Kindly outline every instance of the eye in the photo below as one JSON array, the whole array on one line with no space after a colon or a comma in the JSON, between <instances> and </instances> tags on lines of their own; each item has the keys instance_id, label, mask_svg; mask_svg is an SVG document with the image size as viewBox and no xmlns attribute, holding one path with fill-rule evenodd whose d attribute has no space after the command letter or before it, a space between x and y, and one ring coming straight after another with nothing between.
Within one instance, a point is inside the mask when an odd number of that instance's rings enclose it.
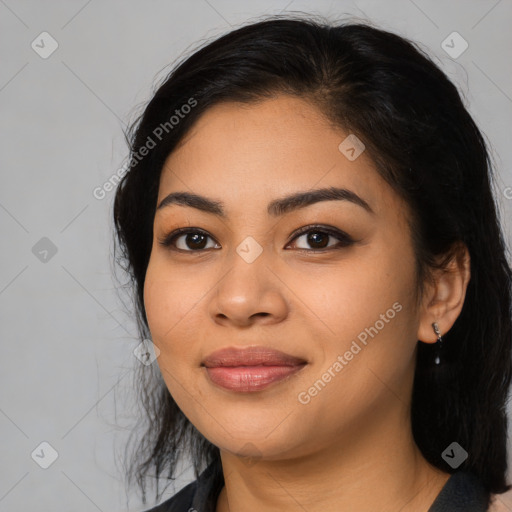
<instances>
[{"instance_id":1,"label":"eye","mask_svg":"<svg viewBox=\"0 0 512 512\"><path fill-rule=\"evenodd\" d=\"M311 249L307 247L298 247L298 250L305 252L319 252L327 250L334 250L352 245L354 241L350 236L342 231L335 228L324 226L306 226L295 232L292 241L299 240L303 237L303 242L310 245ZM159 239L159 244L165 247L184 252L200 252L206 249L221 248L218 243L208 246L208 239L214 240L208 233L197 228L180 228ZM329 239L337 239L339 243L329 243Z\"/></svg>"},{"instance_id":2,"label":"eye","mask_svg":"<svg viewBox=\"0 0 512 512\"><path fill-rule=\"evenodd\" d=\"M311 245L312 249L308 249L307 247L299 247L299 250L306 252L312 252L335 249L352 245L354 241L349 235L337 229L324 226L307 226L300 229L298 233L296 233L292 241L303 239L303 243ZM337 239L340 243L329 244L329 238Z\"/></svg>"},{"instance_id":3,"label":"eye","mask_svg":"<svg viewBox=\"0 0 512 512\"><path fill-rule=\"evenodd\" d=\"M159 240L160 245L184 252L198 252L207 249L212 249L205 244L206 239L211 238L206 232L198 229L182 228L174 231Z\"/></svg>"}]
</instances>

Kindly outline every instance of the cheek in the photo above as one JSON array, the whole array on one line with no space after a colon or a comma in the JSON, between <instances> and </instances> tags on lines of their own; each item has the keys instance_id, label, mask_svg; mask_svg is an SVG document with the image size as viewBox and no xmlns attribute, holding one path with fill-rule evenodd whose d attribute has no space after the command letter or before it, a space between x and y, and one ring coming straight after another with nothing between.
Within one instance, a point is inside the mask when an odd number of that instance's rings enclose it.
<instances>
[{"instance_id":1,"label":"cheek","mask_svg":"<svg viewBox=\"0 0 512 512\"><path fill-rule=\"evenodd\" d=\"M144 286L144 303L152 341L161 350L157 361L162 371L163 376L166 381L173 375L184 381L189 378L188 372L193 368L199 368L205 336L205 318L198 318L204 311L210 285L206 284L206 276L199 277L196 273L177 268L170 268L169 262L165 260L165 256L152 256L147 269ZM168 382L170 390L174 388L172 382Z\"/></svg>"},{"instance_id":2,"label":"cheek","mask_svg":"<svg viewBox=\"0 0 512 512\"><path fill-rule=\"evenodd\" d=\"M172 326L171 312L175 311L172 301L171 287L169 282L165 280L161 274L157 270L154 265L150 264L147 271L144 286L144 304L150 330L154 341L157 345L162 334Z\"/></svg>"},{"instance_id":3,"label":"cheek","mask_svg":"<svg viewBox=\"0 0 512 512\"><path fill-rule=\"evenodd\" d=\"M311 300L324 323L328 326L330 333L328 338L332 339L334 332L334 342L325 345L326 366L335 361L337 356L351 351L346 358L357 362L348 364L351 372L369 367L383 375L399 374L410 364L415 348L415 320L413 294L416 285L413 254L408 247L397 247L392 252L383 245L381 251L370 250L349 264L333 268L328 281L321 293L313 294Z\"/></svg>"},{"instance_id":4,"label":"cheek","mask_svg":"<svg viewBox=\"0 0 512 512\"><path fill-rule=\"evenodd\" d=\"M169 369L172 362L178 360L175 356L182 350L186 348L184 344L173 342L173 340L182 339L183 335L180 331L186 323L182 321L194 306L189 288L182 286L178 280L172 278L170 273L161 265L151 260L146 273L144 288L144 304L152 341L160 351L160 355L157 360L159 365ZM191 342L193 338L187 337Z\"/></svg>"},{"instance_id":5,"label":"cheek","mask_svg":"<svg viewBox=\"0 0 512 512\"><path fill-rule=\"evenodd\" d=\"M166 338L172 335L186 315L191 313L198 300L198 294L191 281L183 272L172 271L158 258L150 259L146 274L144 286L144 304L150 330L156 342L164 342Z\"/></svg>"},{"instance_id":6,"label":"cheek","mask_svg":"<svg viewBox=\"0 0 512 512\"><path fill-rule=\"evenodd\" d=\"M407 263L398 268L392 258L386 259L382 256L374 261L369 258L364 265L355 266L349 273L346 268L332 273L329 285L313 299L321 306L318 315L329 328L322 340L317 340L317 352L321 346L324 353L315 370L301 391L313 393L309 410L315 409L330 425L344 425L348 417L361 417L382 403L388 405L400 396L406 404L415 347L413 310L410 296L413 274ZM316 388L321 390L316 397Z\"/></svg>"},{"instance_id":7,"label":"cheek","mask_svg":"<svg viewBox=\"0 0 512 512\"><path fill-rule=\"evenodd\" d=\"M333 267L329 271L327 281L323 275L324 284L320 287L312 276L308 276L307 281L303 276L295 282L302 283L303 295L308 298L307 302L314 310L319 312L319 316L329 328L333 332L340 338L346 339L358 334L360 330L372 325L398 301L403 303L409 291L410 282L409 270L404 262L399 268L393 258L371 253L362 257L350 264ZM306 295L306 286L308 291Z\"/></svg>"}]
</instances>

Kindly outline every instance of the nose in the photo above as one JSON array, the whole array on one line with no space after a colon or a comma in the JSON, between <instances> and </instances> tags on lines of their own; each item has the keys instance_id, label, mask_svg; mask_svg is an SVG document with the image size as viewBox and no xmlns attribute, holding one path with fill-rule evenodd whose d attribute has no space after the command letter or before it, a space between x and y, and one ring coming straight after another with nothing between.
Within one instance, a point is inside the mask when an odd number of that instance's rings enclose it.
<instances>
[{"instance_id":1,"label":"nose","mask_svg":"<svg viewBox=\"0 0 512 512\"><path fill-rule=\"evenodd\" d=\"M281 322L288 314L288 302L285 296L287 288L272 269L268 268L268 262L261 256L254 261L249 263L235 253L233 258L230 258L229 266L216 286L216 292L211 295L211 301L209 305L209 312L213 320L219 324L230 324L240 327L251 325L256 322L263 324L269 324Z\"/></svg>"}]
</instances>

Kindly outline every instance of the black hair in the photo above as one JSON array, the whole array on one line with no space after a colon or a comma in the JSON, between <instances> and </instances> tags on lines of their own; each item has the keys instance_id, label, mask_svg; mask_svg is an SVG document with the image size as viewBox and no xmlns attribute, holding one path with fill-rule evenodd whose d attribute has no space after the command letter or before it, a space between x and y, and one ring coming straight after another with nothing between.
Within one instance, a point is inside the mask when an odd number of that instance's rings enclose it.
<instances>
[{"instance_id":1,"label":"black hair","mask_svg":"<svg viewBox=\"0 0 512 512\"><path fill-rule=\"evenodd\" d=\"M361 138L378 171L410 208L410 223L418 273L418 297L433 269L443 268L451 257L459 257L464 246L469 251L471 275L462 311L449 332L444 333L445 361L438 370L430 365L432 345L419 342L410 416L415 442L428 462L448 473L454 472L441 455L454 440L469 453L461 468L475 473L490 493L503 493L511 487L506 481L507 459L507 400L511 377L512 308L511 303L512 274L493 193L493 166L485 140L462 101L456 87L418 44L364 22L328 22L289 16L275 16L242 26L202 46L170 72L126 135L130 146L130 165L116 192L113 212L120 253L116 261L130 276L140 339L150 338L143 298L143 286L153 240L153 225L160 175L165 159L177 148L196 121L209 107L224 102L255 102L286 93L312 102L333 124ZM172 479L181 456L190 455L196 476L209 464L220 461L219 449L202 436L178 408L160 376L140 364L139 389L149 423L131 463L129 478L136 477L145 501L145 482L152 468L157 478L163 474Z\"/></svg>"}]
</instances>

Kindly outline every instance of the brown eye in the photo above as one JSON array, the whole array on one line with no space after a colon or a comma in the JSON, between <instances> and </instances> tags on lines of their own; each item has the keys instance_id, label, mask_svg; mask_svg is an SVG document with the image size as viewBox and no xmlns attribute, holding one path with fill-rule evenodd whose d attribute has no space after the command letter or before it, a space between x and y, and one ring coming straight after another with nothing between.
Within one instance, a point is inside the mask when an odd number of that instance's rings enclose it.
<instances>
[{"instance_id":1,"label":"brown eye","mask_svg":"<svg viewBox=\"0 0 512 512\"><path fill-rule=\"evenodd\" d=\"M207 242L208 238L213 239L205 232L196 229L192 230L193 229L181 229L174 231L158 241L163 246L186 252L198 252L206 249L213 248L212 246L208 247Z\"/></svg>"},{"instance_id":2,"label":"brown eye","mask_svg":"<svg viewBox=\"0 0 512 512\"><path fill-rule=\"evenodd\" d=\"M204 249L206 245L207 236L200 233L190 233L181 236L184 237L184 245L191 249ZM182 238L178 237L177 239Z\"/></svg>"},{"instance_id":3,"label":"brown eye","mask_svg":"<svg viewBox=\"0 0 512 512\"><path fill-rule=\"evenodd\" d=\"M308 252L313 252L316 250L322 251L323 250L336 249L342 247L346 247L354 243L353 239L345 233L336 229L324 227L305 227L297 234L293 240L298 240L303 239L303 243L307 245L304 247L298 247L299 250L304 250ZM339 243L331 243L330 239L337 239Z\"/></svg>"},{"instance_id":4,"label":"brown eye","mask_svg":"<svg viewBox=\"0 0 512 512\"><path fill-rule=\"evenodd\" d=\"M306 242L312 246L312 248L318 249L322 249L328 246L330 235L328 234L316 231L312 231L305 235L306 237Z\"/></svg>"},{"instance_id":5,"label":"brown eye","mask_svg":"<svg viewBox=\"0 0 512 512\"><path fill-rule=\"evenodd\" d=\"M298 250L309 252L333 250L349 246L355 241L347 234L335 228L319 226L307 226L296 233L292 241L304 238L305 247L298 247ZM185 252L201 252L207 249L220 248L220 245L215 242L212 237L202 230L198 229L185 228L181 228L172 232L159 240L160 245L175 250ZM208 246L208 239L214 241L213 245Z\"/></svg>"}]
</instances>

